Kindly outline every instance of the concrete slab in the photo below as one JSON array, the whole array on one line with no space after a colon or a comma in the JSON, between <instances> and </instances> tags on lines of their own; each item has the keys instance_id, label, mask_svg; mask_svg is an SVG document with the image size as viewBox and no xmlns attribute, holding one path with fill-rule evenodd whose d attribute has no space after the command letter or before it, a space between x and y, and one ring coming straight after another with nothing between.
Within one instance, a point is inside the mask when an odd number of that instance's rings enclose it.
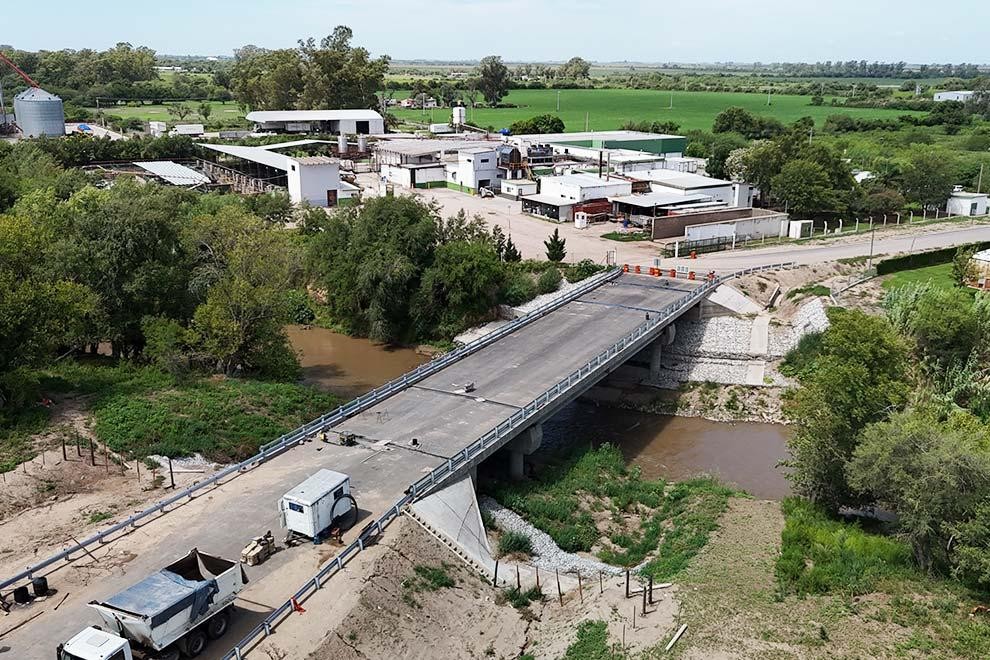
<instances>
[{"instance_id":1,"label":"concrete slab","mask_svg":"<svg viewBox=\"0 0 990 660\"><path fill-rule=\"evenodd\" d=\"M764 357L767 355L769 347L769 336L770 314L760 314L754 321L751 331L750 346L749 351L751 355Z\"/></svg>"},{"instance_id":2,"label":"concrete slab","mask_svg":"<svg viewBox=\"0 0 990 660\"><path fill-rule=\"evenodd\" d=\"M466 475L411 505L411 516L465 560L490 575L493 573L495 561L488 543L471 477Z\"/></svg>"},{"instance_id":3,"label":"concrete slab","mask_svg":"<svg viewBox=\"0 0 990 660\"><path fill-rule=\"evenodd\" d=\"M719 286L708 296L708 300L729 310L739 315L758 314L764 311L762 307L753 301L736 289L728 285L724 284Z\"/></svg>"}]
</instances>

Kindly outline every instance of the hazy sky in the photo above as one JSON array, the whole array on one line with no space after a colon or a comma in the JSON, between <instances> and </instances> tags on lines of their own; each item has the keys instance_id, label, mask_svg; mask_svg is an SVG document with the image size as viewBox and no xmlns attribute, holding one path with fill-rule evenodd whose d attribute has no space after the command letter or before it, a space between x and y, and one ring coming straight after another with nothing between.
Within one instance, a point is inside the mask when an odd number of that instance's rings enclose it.
<instances>
[{"instance_id":1,"label":"hazy sky","mask_svg":"<svg viewBox=\"0 0 990 660\"><path fill-rule=\"evenodd\" d=\"M337 24L347 24L355 31L355 43L397 59L474 59L498 53L508 60L562 60L576 54L597 61L806 61L859 59L912 62L990 62L987 32L990 21L990 3L986 0L682 0L429 0L422 2L391 0L178 0L156 3L128 0L102 0L92 3L51 0L34 2L14 1L4 3L0 41L23 49L104 48L123 40L169 54L230 54L234 48L249 43L272 48L292 46L298 38L325 35Z\"/></svg>"}]
</instances>

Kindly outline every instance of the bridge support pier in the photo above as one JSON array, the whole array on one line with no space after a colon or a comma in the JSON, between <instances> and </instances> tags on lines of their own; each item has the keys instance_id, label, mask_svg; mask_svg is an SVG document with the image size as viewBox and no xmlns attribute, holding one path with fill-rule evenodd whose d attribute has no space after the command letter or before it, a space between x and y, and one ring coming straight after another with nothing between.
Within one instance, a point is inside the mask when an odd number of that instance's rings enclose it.
<instances>
[{"instance_id":1,"label":"bridge support pier","mask_svg":"<svg viewBox=\"0 0 990 660\"><path fill-rule=\"evenodd\" d=\"M660 382L662 369L661 358L662 360L663 347L671 345L676 337L676 326L672 323L666 327L658 338L653 343L650 348L650 365L649 378L648 382L655 384Z\"/></svg>"},{"instance_id":2,"label":"bridge support pier","mask_svg":"<svg viewBox=\"0 0 990 660\"><path fill-rule=\"evenodd\" d=\"M514 480L521 480L524 476L525 456L533 453L541 446L543 434L542 424L537 424L524 431L507 445L509 453L509 477Z\"/></svg>"}]
</instances>

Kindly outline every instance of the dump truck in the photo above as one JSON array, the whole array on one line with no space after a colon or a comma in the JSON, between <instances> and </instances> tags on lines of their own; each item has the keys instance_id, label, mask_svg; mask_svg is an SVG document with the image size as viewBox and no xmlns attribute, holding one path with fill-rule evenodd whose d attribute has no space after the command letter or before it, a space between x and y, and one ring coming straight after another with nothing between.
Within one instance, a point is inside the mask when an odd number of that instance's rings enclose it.
<instances>
[{"instance_id":1,"label":"dump truck","mask_svg":"<svg viewBox=\"0 0 990 660\"><path fill-rule=\"evenodd\" d=\"M221 637L228 631L233 602L248 581L241 563L200 552L194 548L185 556L134 585L103 601L91 601L88 605L96 611L102 620L102 625L88 627L57 648L57 660L176 660L180 657L193 658L201 654L210 641Z\"/></svg>"}]
</instances>

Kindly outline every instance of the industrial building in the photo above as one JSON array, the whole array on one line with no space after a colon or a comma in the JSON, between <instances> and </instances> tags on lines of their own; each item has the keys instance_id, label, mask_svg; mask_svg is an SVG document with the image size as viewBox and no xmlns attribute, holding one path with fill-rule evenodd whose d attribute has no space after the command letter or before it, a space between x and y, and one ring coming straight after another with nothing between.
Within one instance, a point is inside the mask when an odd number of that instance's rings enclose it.
<instances>
[{"instance_id":1,"label":"industrial building","mask_svg":"<svg viewBox=\"0 0 990 660\"><path fill-rule=\"evenodd\" d=\"M627 173L630 178L649 182L653 191L665 191L688 195L700 194L710 196L714 201L732 208L748 208L752 206L752 187L745 183L728 181L700 175L666 169L656 169L654 170L634 171Z\"/></svg>"},{"instance_id":2,"label":"industrial building","mask_svg":"<svg viewBox=\"0 0 990 660\"><path fill-rule=\"evenodd\" d=\"M31 87L14 96L14 107L15 121L24 137L57 136L65 136L65 123L63 103L60 98L43 90L39 87Z\"/></svg>"},{"instance_id":3,"label":"industrial building","mask_svg":"<svg viewBox=\"0 0 990 660\"><path fill-rule=\"evenodd\" d=\"M934 93L933 100L937 102L950 101L965 102L971 98L974 94L974 91L963 90L949 91Z\"/></svg>"},{"instance_id":4,"label":"industrial building","mask_svg":"<svg viewBox=\"0 0 990 660\"><path fill-rule=\"evenodd\" d=\"M421 188L448 187L473 194L481 187L497 189L496 181L505 177L499 169L497 159L497 149L501 146L501 142L477 139L453 139L406 139L382 140L376 144L374 157L382 177L389 182L407 188Z\"/></svg>"},{"instance_id":5,"label":"industrial building","mask_svg":"<svg viewBox=\"0 0 990 660\"><path fill-rule=\"evenodd\" d=\"M340 110L300 110L256 111L248 112L245 119L254 123L256 131L266 131L282 133L302 133L380 135L385 134L384 118L375 110L350 109Z\"/></svg>"},{"instance_id":6,"label":"industrial building","mask_svg":"<svg viewBox=\"0 0 990 660\"><path fill-rule=\"evenodd\" d=\"M507 136L506 141L516 146L525 152L534 145L552 145L555 154L597 159L602 150L622 150L640 152L663 156L679 157L683 155L687 141L685 137L672 135L619 130L613 131L584 132Z\"/></svg>"},{"instance_id":7,"label":"industrial building","mask_svg":"<svg viewBox=\"0 0 990 660\"><path fill-rule=\"evenodd\" d=\"M327 143L317 140L301 140L257 147L210 144L200 144L203 148L219 154L212 160L201 161L202 168L217 181L230 184L241 193L260 193L286 189L293 203L324 207L331 207L353 203L359 195L358 187L340 179L340 160L323 155L307 156L288 156L278 152L279 149L296 148Z\"/></svg>"},{"instance_id":8,"label":"industrial building","mask_svg":"<svg viewBox=\"0 0 990 660\"><path fill-rule=\"evenodd\" d=\"M521 197L522 212L559 222L577 221L581 224L589 219L606 218L612 210L607 198L611 196L631 195L633 183L626 179L614 177L609 178L587 173L572 173L560 176L540 177L539 182L539 194Z\"/></svg>"},{"instance_id":9,"label":"industrial building","mask_svg":"<svg viewBox=\"0 0 990 660\"><path fill-rule=\"evenodd\" d=\"M946 204L946 210L949 215L976 216L986 215L988 211L988 193L973 193L960 190L956 190L949 197Z\"/></svg>"}]
</instances>

